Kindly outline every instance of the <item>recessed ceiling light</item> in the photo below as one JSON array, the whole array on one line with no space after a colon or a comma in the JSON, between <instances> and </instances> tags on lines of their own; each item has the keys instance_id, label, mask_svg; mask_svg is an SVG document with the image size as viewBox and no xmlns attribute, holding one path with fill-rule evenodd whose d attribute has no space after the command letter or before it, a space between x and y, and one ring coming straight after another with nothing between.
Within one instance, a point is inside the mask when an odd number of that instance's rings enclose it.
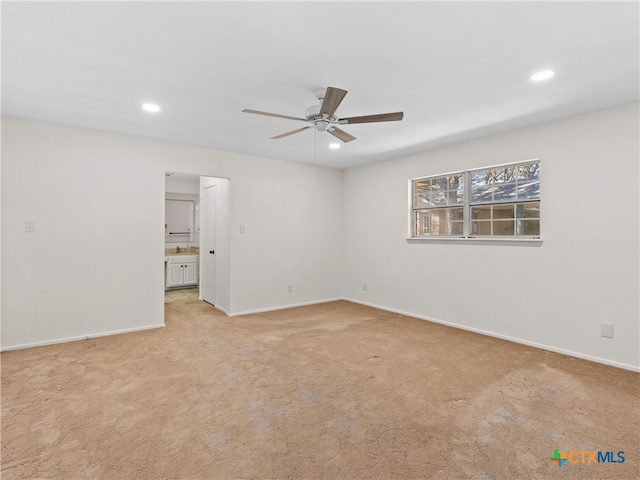
<instances>
[{"instance_id":1,"label":"recessed ceiling light","mask_svg":"<svg viewBox=\"0 0 640 480\"><path fill-rule=\"evenodd\" d=\"M146 103L142 105L142 109L148 112L155 113L160 112L160 106L156 104L148 103Z\"/></svg>"},{"instance_id":2,"label":"recessed ceiling light","mask_svg":"<svg viewBox=\"0 0 640 480\"><path fill-rule=\"evenodd\" d=\"M555 72L552 70L545 70L536 73L531 76L529 80L536 82L543 81L549 79L555 75Z\"/></svg>"},{"instance_id":3,"label":"recessed ceiling light","mask_svg":"<svg viewBox=\"0 0 640 480\"><path fill-rule=\"evenodd\" d=\"M338 149L340 148L340 144L336 143L331 143L329 146L329 148L334 149Z\"/></svg>"}]
</instances>

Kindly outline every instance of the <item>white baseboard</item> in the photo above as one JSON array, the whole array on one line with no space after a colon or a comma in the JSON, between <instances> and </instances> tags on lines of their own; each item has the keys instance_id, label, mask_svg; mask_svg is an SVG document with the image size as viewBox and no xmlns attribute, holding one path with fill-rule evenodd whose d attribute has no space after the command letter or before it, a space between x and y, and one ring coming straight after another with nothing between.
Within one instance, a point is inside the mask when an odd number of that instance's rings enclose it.
<instances>
[{"instance_id":1,"label":"white baseboard","mask_svg":"<svg viewBox=\"0 0 640 480\"><path fill-rule=\"evenodd\" d=\"M500 334L455 323L432 318L382 306L349 298L343 298L343 300L402 315L439 324L488 336L545 350L590 361L607 365L636 372L640 372L640 367L610 360L603 358L563 349L518 338Z\"/></svg>"},{"instance_id":2,"label":"white baseboard","mask_svg":"<svg viewBox=\"0 0 640 480\"><path fill-rule=\"evenodd\" d=\"M229 312L225 309L217 305L213 305L214 307L215 308L223 313L228 316L230 316Z\"/></svg>"},{"instance_id":3,"label":"white baseboard","mask_svg":"<svg viewBox=\"0 0 640 480\"><path fill-rule=\"evenodd\" d=\"M615 367L640 373L640 366L631 365L603 358L572 351L493 332L447 321L432 318L396 309L385 307L375 304L345 297L327 299L300 303L232 313L218 306L213 306L229 317L233 317L273 311L338 301L342 300L406 316L484 335L553 352ZM164 323L161 324L89 334L81 336L64 338L24 344L1 347L0 352L50 345L88 339L165 327Z\"/></svg>"},{"instance_id":4,"label":"white baseboard","mask_svg":"<svg viewBox=\"0 0 640 480\"><path fill-rule=\"evenodd\" d=\"M342 297L314 301L301 303L284 305L275 307L270 307L262 309L251 310L249 311L235 312L231 313L227 312L227 315L231 317L261 313L286 309L319 304L332 302L337 301L344 300Z\"/></svg>"},{"instance_id":5,"label":"white baseboard","mask_svg":"<svg viewBox=\"0 0 640 480\"><path fill-rule=\"evenodd\" d=\"M2 347L0 350L2 352L51 345L95 338L120 334L129 333L165 327L164 323L160 324L141 327L103 332L89 334L80 336L62 338L37 342Z\"/></svg>"}]
</instances>

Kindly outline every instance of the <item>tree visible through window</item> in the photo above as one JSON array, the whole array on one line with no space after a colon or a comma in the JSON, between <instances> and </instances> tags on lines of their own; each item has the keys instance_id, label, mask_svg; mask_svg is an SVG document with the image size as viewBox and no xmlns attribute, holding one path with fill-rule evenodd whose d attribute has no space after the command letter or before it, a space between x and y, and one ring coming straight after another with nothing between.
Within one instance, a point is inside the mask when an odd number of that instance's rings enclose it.
<instances>
[{"instance_id":1,"label":"tree visible through window","mask_svg":"<svg viewBox=\"0 0 640 480\"><path fill-rule=\"evenodd\" d=\"M538 238L540 234L540 162L536 160L523 163L505 165L412 180L412 237L513 237L517 236Z\"/></svg>"}]
</instances>

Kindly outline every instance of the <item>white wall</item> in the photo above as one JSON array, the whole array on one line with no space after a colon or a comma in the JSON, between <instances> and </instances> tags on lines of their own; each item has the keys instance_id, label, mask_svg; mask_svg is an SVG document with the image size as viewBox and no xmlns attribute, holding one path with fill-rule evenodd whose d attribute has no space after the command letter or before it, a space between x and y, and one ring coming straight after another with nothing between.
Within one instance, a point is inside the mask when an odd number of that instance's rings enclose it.
<instances>
[{"instance_id":1,"label":"white wall","mask_svg":"<svg viewBox=\"0 0 640 480\"><path fill-rule=\"evenodd\" d=\"M287 305L312 302L328 298L341 298L340 279L342 244L342 170L326 168L306 168L302 165L291 163L277 172L258 159L256 167L245 172L241 187L231 176L231 239L233 255L231 261L231 306L232 314L263 309L267 305ZM242 262L247 268L239 276L236 266L238 255L242 255ZM285 286L290 283L294 292L288 293ZM245 224L245 233L240 233L239 224ZM269 273L260 272L267 267ZM276 234L277 240L269 240Z\"/></svg>"},{"instance_id":2,"label":"white wall","mask_svg":"<svg viewBox=\"0 0 640 480\"><path fill-rule=\"evenodd\" d=\"M187 176L179 174L173 174L165 177L165 191L172 193L189 194L197 196L199 195L199 178L196 176Z\"/></svg>"},{"instance_id":3,"label":"white wall","mask_svg":"<svg viewBox=\"0 0 640 480\"><path fill-rule=\"evenodd\" d=\"M627 368L640 368L639 293L639 138L638 103L592 113L393 160L346 170L344 176L344 258L343 295L348 299L443 322ZM541 205L543 245L538 247L427 243L408 243L408 179L418 177L528 159L541 157ZM600 322L615 323L615 339L600 337ZM368 282L368 291L362 291L362 282Z\"/></svg>"},{"instance_id":4,"label":"white wall","mask_svg":"<svg viewBox=\"0 0 640 480\"><path fill-rule=\"evenodd\" d=\"M230 178L229 313L235 314L342 297L631 369L639 370L639 171L638 104L632 104L345 171L8 119L2 121L2 349L163 325L164 171ZM542 247L408 243L407 179L417 177L538 157L542 160ZM602 321L616 324L614 340L599 337ZM24 220L36 220L37 233L24 233ZM130 240L122 243L122 232L128 232ZM291 294L285 290L289 282L295 287ZM240 234L239 225L246 224L246 233Z\"/></svg>"},{"instance_id":5,"label":"white wall","mask_svg":"<svg viewBox=\"0 0 640 480\"><path fill-rule=\"evenodd\" d=\"M341 243L341 171L332 169L88 131L10 119L2 119L2 349L6 349L163 325L164 296L163 273L165 170L231 179L230 218L231 314L338 298ZM24 220L35 220L37 233L25 233ZM237 225L245 223L248 233L240 235ZM286 293L286 283L294 283L294 292Z\"/></svg>"}]
</instances>

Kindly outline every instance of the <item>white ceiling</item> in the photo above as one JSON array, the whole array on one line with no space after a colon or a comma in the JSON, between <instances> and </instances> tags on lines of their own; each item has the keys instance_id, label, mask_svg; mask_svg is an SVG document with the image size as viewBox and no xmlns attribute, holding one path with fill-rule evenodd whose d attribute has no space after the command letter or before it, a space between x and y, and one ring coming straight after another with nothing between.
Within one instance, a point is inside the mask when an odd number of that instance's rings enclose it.
<instances>
[{"instance_id":1,"label":"white ceiling","mask_svg":"<svg viewBox=\"0 0 640 480\"><path fill-rule=\"evenodd\" d=\"M391 158L619 104L639 101L639 2L627 2L257 2L2 2L2 115L235 152L343 168ZM316 101L312 89L329 85L350 91L337 111L339 117L405 111L404 121L342 127L358 139L334 151L327 148L335 137L310 130L275 141L268 138L304 126L295 121L240 113L244 107L298 117ZM554 79L536 85L528 80L533 72L550 68L557 72ZM144 113L139 106L146 101L157 102L163 108L160 114Z\"/></svg>"}]
</instances>

